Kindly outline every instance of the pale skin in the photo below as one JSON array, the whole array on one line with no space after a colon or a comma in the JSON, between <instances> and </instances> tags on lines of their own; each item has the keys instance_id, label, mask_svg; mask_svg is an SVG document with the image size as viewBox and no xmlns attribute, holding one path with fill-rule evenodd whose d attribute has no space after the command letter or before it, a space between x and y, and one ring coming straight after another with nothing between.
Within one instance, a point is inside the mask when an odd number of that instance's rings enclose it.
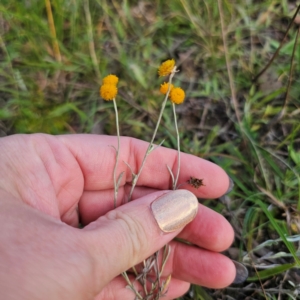
<instances>
[{"instance_id":1,"label":"pale skin","mask_svg":"<svg viewBox=\"0 0 300 300\"><path fill-rule=\"evenodd\" d=\"M164 272L164 276L173 275L165 299L173 299L185 293L191 283L214 288L223 288L231 284L235 277L235 268L230 259L219 253L230 246L234 238L233 229L223 216L200 204L196 218L183 229L170 233L163 233L159 228L150 209L150 204L173 186L166 165L176 171L176 151L160 147L149 155L133 196L134 201L120 206L127 197L130 189L131 173L124 161L128 163L135 173L140 165L148 143L131 138L121 138L120 160L117 173L125 172L121 182L118 197L118 208L113 210L113 171L115 159L116 136L76 135L55 136L36 134L34 135L16 135L0 139L0 218L1 222L0 241L0 284L1 296L8 300L13 299L58 299L87 300L134 299L134 295L126 286L124 279L119 274L142 261L169 242L171 246L171 254ZM197 189L187 185L180 187L190 190L199 198L216 198L225 194L229 186L229 179L226 173L217 165L192 155L182 154L179 184L185 182L192 176L202 179L205 185ZM174 240L176 236L193 244L187 245ZM79 217L85 227L79 230Z\"/></svg>"}]
</instances>

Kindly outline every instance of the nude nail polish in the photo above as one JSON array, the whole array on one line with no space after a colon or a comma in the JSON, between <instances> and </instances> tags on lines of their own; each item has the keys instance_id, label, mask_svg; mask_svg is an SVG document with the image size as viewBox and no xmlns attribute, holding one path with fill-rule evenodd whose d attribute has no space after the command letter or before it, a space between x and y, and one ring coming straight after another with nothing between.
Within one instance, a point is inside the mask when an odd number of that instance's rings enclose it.
<instances>
[{"instance_id":1,"label":"nude nail polish","mask_svg":"<svg viewBox=\"0 0 300 300\"><path fill-rule=\"evenodd\" d=\"M160 229L164 232L172 232L178 230L182 228L189 223L194 219L197 213L198 209L198 200L194 194L186 190L176 190L165 194L161 196L152 202L151 207L154 217Z\"/></svg>"},{"instance_id":2,"label":"nude nail polish","mask_svg":"<svg viewBox=\"0 0 300 300\"><path fill-rule=\"evenodd\" d=\"M234 187L234 183L232 179L229 177L229 186L225 194L226 195L232 191Z\"/></svg>"},{"instance_id":3,"label":"nude nail polish","mask_svg":"<svg viewBox=\"0 0 300 300\"><path fill-rule=\"evenodd\" d=\"M248 271L246 267L243 264L233 260L234 266L235 264L236 272L236 276L233 282L233 284L237 284L242 283L248 278Z\"/></svg>"}]
</instances>

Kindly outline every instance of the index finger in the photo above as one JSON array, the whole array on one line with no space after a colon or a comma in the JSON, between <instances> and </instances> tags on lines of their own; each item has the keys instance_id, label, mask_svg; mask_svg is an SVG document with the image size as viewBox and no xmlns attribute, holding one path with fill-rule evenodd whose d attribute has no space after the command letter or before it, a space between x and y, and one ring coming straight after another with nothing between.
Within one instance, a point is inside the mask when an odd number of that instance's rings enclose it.
<instances>
[{"instance_id":1,"label":"index finger","mask_svg":"<svg viewBox=\"0 0 300 300\"><path fill-rule=\"evenodd\" d=\"M77 134L75 135L57 136L70 150L80 166L84 177L84 189L87 191L97 191L113 189L113 170L116 160L117 137L113 136L106 136ZM225 194L229 187L230 183L230 179L223 169L211 162L189 154L181 153L181 165L178 185L187 183L191 176L202 179L204 185L197 189L187 184L182 187L193 192L198 198L216 198ZM172 182L170 174L167 167L168 166L176 177L177 165L177 151L163 147L156 147L148 156L138 181L137 185L160 190L165 190L172 189ZM132 172L137 173L141 165L149 144L149 143L136 139L128 137L120 137L120 147L119 160L117 168L117 175L124 172L121 182L121 186L132 183Z\"/></svg>"}]
</instances>

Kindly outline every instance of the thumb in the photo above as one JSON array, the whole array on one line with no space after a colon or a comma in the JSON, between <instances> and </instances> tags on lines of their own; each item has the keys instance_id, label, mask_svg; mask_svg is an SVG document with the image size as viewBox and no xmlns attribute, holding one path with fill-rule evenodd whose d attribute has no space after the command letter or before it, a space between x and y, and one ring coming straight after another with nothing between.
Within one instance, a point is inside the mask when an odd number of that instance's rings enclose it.
<instances>
[{"instance_id":1,"label":"thumb","mask_svg":"<svg viewBox=\"0 0 300 300\"><path fill-rule=\"evenodd\" d=\"M144 260L160 249L174 238L183 228L186 225L193 220L197 213L198 209L198 201L194 194L186 190L167 191L162 191L153 193L119 207L109 212L84 228L86 241L86 245L88 246L94 262L95 272L97 283L101 282L101 288L121 273Z\"/></svg>"}]
</instances>

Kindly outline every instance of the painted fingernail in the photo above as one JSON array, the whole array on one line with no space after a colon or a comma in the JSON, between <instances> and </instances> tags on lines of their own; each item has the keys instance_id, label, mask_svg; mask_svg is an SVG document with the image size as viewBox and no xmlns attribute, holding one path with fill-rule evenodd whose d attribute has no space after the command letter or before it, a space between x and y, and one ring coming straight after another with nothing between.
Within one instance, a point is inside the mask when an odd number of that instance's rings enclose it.
<instances>
[{"instance_id":1,"label":"painted fingernail","mask_svg":"<svg viewBox=\"0 0 300 300\"><path fill-rule=\"evenodd\" d=\"M243 264L233 260L234 266L235 264L236 272L236 276L233 282L233 284L237 284L242 283L248 278L248 271L246 267Z\"/></svg>"},{"instance_id":2,"label":"painted fingernail","mask_svg":"<svg viewBox=\"0 0 300 300\"><path fill-rule=\"evenodd\" d=\"M225 194L226 195L232 191L234 186L234 183L232 179L228 176L229 178L229 186Z\"/></svg>"},{"instance_id":3,"label":"painted fingernail","mask_svg":"<svg viewBox=\"0 0 300 300\"><path fill-rule=\"evenodd\" d=\"M187 190L177 190L165 194L153 201L151 205L151 209L153 213L155 219L158 225L163 232L172 232L178 230L182 228L189 223L194 219L197 213L198 209L198 201L195 195Z\"/></svg>"}]
</instances>

